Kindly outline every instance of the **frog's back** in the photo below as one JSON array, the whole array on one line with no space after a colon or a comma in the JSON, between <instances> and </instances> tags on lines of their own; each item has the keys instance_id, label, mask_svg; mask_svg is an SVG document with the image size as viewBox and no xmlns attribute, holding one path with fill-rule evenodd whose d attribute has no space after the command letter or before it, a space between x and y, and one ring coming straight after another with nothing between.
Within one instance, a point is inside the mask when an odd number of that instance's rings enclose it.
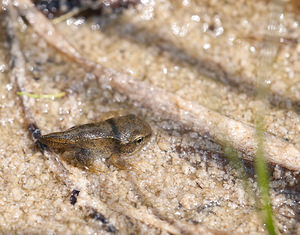
<instances>
[{"instance_id":1,"label":"frog's back","mask_svg":"<svg viewBox=\"0 0 300 235\"><path fill-rule=\"evenodd\" d=\"M86 124L73 127L65 131L61 132L56 132L41 136L39 139L40 142L50 147L55 148L62 148L60 149L69 148L82 148L86 145L92 144L93 141L98 140L104 139L113 138L113 133L111 128L109 124L105 121L103 122Z\"/></svg>"},{"instance_id":2,"label":"frog's back","mask_svg":"<svg viewBox=\"0 0 300 235\"><path fill-rule=\"evenodd\" d=\"M71 141L76 138L92 140L93 139L110 138L114 138L114 134L112 130L111 126L107 121L103 121L103 122L84 124L84 125L75 126L61 133L63 133L63 138L67 139Z\"/></svg>"}]
</instances>

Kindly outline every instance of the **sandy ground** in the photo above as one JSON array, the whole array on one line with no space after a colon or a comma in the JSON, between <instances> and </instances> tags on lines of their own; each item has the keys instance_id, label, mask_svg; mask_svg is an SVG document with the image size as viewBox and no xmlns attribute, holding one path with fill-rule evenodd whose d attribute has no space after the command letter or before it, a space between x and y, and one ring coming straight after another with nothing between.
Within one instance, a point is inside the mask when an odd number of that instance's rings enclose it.
<instances>
[{"instance_id":1,"label":"sandy ground","mask_svg":"<svg viewBox=\"0 0 300 235\"><path fill-rule=\"evenodd\" d=\"M226 160L218 144L204 138L197 133L184 129L180 123L164 119L133 103L124 96L100 84L94 75L88 73L53 50L36 34L20 20L20 39L23 53L26 59L27 92L39 94L55 94L66 91L65 97L54 99L26 99L33 115L43 133L63 130L75 125L101 120L109 112L134 113L148 121L154 130L154 135L149 144L139 153L125 160L135 167L129 171L108 167L104 164L102 173L90 173L66 163L70 178L76 188L70 188L51 166L54 163L36 149L27 129L19 98L15 93L10 78L10 57L4 23L0 30L0 123L1 127L0 146L0 229L3 234L104 234L108 233L131 234L167 234L168 230L145 220L151 217L174 226L182 233L197 233L197 228L207 229L215 233L220 232L251 234L264 234L265 228L260 216L260 210L252 194L245 191L240 175ZM278 20L276 33L270 35L276 54L268 68L271 74L264 82L270 86L270 102L265 104L265 117L266 131L299 145L300 115L294 105L300 97L299 84L299 44L293 40L299 38L298 18L296 4L268 4L264 1L156 1L146 0L135 8L131 8L118 15L71 18L56 25L66 38L86 56L102 64L140 80L144 80L241 122L254 126L255 110L260 101L256 99L252 89L263 68L258 53L263 47L262 36L271 19ZM300 204L298 174L276 166L272 171L271 194L276 224L280 232L290 234L300 234L299 218ZM70 198L73 189L80 190L76 205L71 205ZM249 177L250 191L257 193L257 184L254 177ZM253 170L250 163L245 167L251 176ZM287 40L282 43L276 42L279 36ZM1 23L6 16L1 12Z\"/></svg>"}]
</instances>

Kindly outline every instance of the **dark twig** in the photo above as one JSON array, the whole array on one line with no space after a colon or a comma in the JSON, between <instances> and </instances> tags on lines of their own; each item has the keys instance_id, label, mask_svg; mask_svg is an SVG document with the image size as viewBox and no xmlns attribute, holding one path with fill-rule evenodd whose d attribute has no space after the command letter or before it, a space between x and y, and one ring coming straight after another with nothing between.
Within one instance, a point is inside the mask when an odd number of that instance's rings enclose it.
<instances>
[{"instance_id":1,"label":"dark twig","mask_svg":"<svg viewBox=\"0 0 300 235\"><path fill-rule=\"evenodd\" d=\"M14 85L15 93L24 91L26 85L25 60L20 48L20 44L16 35L17 29L17 19L18 15L16 9L9 3L7 12L6 23L7 34L9 37L10 46L11 62L11 81ZM20 105L23 110L25 124L28 129L33 131L32 133L33 137L36 135L40 134L37 128L32 128L36 126L34 123L36 123L29 106L27 105L28 101L26 96L23 96L17 99L20 99ZM72 183L68 180L66 176L68 173L67 169L63 166L56 155L47 153L47 151L43 154L50 160L49 165L50 169L55 170L59 176L61 176L68 184L72 185Z\"/></svg>"}]
</instances>

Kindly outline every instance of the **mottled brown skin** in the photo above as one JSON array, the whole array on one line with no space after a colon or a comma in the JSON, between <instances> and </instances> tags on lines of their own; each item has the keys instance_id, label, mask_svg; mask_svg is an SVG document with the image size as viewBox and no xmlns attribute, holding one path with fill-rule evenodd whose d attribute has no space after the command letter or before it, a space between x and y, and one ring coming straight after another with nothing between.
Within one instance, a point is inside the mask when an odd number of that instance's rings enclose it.
<instances>
[{"instance_id":1,"label":"mottled brown skin","mask_svg":"<svg viewBox=\"0 0 300 235\"><path fill-rule=\"evenodd\" d=\"M46 146L64 151L72 150L77 152L82 163L87 165L88 168L93 168L93 163L99 159L96 158L107 158L112 157L114 162L112 162L115 166L116 157L127 156L133 154L142 148L149 140L152 134L152 130L149 124L133 115L129 115L113 118L111 118L101 122L75 126L65 131L52 133L45 135L39 137L38 141Z\"/></svg>"}]
</instances>

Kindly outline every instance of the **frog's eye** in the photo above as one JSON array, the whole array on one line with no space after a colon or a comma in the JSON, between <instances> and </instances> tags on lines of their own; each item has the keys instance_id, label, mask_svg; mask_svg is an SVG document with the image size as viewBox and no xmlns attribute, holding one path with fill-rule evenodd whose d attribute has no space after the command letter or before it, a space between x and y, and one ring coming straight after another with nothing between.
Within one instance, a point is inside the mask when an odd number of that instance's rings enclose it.
<instances>
[{"instance_id":1,"label":"frog's eye","mask_svg":"<svg viewBox=\"0 0 300 235\"><path fill-rule=\"evenodd\" d=\"M141 144L143 142L144 138L145 137L139 137L135 139L135 141L137 144Z\"/></svg>"}]
</instances>

